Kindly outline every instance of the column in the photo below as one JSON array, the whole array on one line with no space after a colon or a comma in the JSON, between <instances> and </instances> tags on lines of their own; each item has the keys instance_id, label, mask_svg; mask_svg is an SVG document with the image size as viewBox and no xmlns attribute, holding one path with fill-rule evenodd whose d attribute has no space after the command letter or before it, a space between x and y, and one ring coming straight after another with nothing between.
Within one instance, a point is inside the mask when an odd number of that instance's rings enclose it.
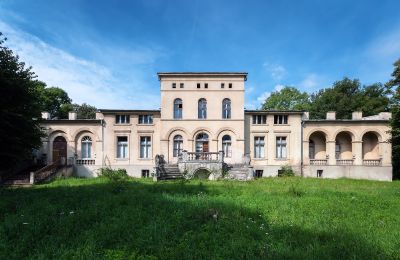
<instances>
[{"instance_id":1,"label":"column","mask_svg":"<svg viewBox=\"0 0 400 260\"><path fill-rule=\"evenodd\" d=\"M328 159L328 165L336 165L335 151L335 147L336 143L335 141L327 141L326 144L326 151Z\"/></svg>"},{"instance_id":2,"label":"column","mask_svg":"<svg viewBox=\"0 0 400 260\"><path fill-rule=\"evenodd\" d=\"M352 150L354 161L353 160L353 165L362 165L363 163L362 145L362 141L353 141L352 144Z\"/></svg>"}]
</instances>

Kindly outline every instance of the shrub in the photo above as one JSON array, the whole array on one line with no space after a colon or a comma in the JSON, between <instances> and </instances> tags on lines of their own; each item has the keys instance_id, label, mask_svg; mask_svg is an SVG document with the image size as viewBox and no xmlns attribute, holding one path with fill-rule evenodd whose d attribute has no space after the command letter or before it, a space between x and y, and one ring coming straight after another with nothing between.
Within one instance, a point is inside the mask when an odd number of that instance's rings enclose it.
<instances>
[{"instance_id":1,"label":"shrub","mask_svg":"<svg viewBox=\"0 0 400 260\"><path fill-rule=\"evenodd\" d=\"M278 170L278 177L291 177L295 175L293 170L291 166L287 165L283 165L285 166L282 166L280 170Z\"/></svg>"},{"instance_id":2,"label":"shrub","mask_svg":"<svg viewBox=\"0 0 400 260\"><path fill-rule=\"evenodd\" d=\"M108 168L102 168L100 171L100 176L105 178L111 181L116 181L114 182L126 180L128 177L128 175L125 169L120 169L114 170L110 168L106 167Z\"/></svg>"}]
</instances>

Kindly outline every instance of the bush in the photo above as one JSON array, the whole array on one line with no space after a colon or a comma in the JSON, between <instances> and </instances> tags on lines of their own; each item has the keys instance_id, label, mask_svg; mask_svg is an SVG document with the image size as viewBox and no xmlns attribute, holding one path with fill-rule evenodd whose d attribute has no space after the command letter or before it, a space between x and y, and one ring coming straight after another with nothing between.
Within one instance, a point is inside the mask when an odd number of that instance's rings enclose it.
<instances>
[{"instance_id":1,"label":"bush","mask_svg":"<svg viewBox=\"0 0 400 260\"><path fill-rule=\"evenodd\" d=\"M100 177L103 177L111 181L115 181L115 182L119 181L123 181L127 179L128 177L128 175L125 169L120 169L114 170L110 168L102 168L100 172Z\"/></svg>"},{"instance_id":2,"label":"bush","mask_svg":"<svg viewBox=\"0 0 400 260\"><path fill-rule=\"evenodd\" d=\"M295 174L291 166L287 165L283 165L285 166L282 166L280 170L278 170L278 177L293 177Z\"/></svg>"}]
</instances>

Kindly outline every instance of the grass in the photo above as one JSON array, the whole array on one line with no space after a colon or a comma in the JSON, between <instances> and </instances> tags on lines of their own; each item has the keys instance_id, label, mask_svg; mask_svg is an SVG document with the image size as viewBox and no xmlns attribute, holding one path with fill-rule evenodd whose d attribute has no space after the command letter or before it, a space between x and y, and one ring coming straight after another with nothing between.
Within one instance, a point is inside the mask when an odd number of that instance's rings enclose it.
<instances>
[{"instance_id":1,"label":"grass","mask_svg":"<svg viewBox=\"0 0 400 260\"><path fill-rule=\"evenodd\" d=\"M154 182L150 180L132 180L121 182L110 182L103 178L91 179L58 179L49 184L35 186L30 188L0 188L0 259L41 258L62 258L185 259L257 259L270 258L319 259L340 258L373 259L400 258L400 182L382 182L347 180L331 180L288 178L271 178L247 182L226 181Z\"/></svg>"}]
</instances>

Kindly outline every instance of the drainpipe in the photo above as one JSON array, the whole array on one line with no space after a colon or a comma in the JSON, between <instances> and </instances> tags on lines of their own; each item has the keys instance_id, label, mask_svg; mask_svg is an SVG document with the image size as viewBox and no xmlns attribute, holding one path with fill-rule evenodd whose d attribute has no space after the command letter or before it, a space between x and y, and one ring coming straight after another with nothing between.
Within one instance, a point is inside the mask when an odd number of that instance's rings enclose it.
<instances>
[{"instance_id":1,"label":"drainpipe","mask_svg":"<svg viewBox=\"0 0 400 260\"><path fill-rule=\"evenodd\" d=\"M101 119L102 133L102 168L104 168L105 157L104 154L104 141L105 143L104 136L104 128L105 122L104 124L104 119Z\"/></svg>"},{"instance_id":2,"label":"drainpipe","mask_svg":"<svg viewBox=\"0 0 400 260\"><path fill-rule=\"evenodd\" d=\"M303 177L303 163L304 165L303 156L303 144L304 146L303 137L303 130L305 122L304 121L303 117L302 116L301 123L301 177Z\"/></svg>"}]
</instances>

